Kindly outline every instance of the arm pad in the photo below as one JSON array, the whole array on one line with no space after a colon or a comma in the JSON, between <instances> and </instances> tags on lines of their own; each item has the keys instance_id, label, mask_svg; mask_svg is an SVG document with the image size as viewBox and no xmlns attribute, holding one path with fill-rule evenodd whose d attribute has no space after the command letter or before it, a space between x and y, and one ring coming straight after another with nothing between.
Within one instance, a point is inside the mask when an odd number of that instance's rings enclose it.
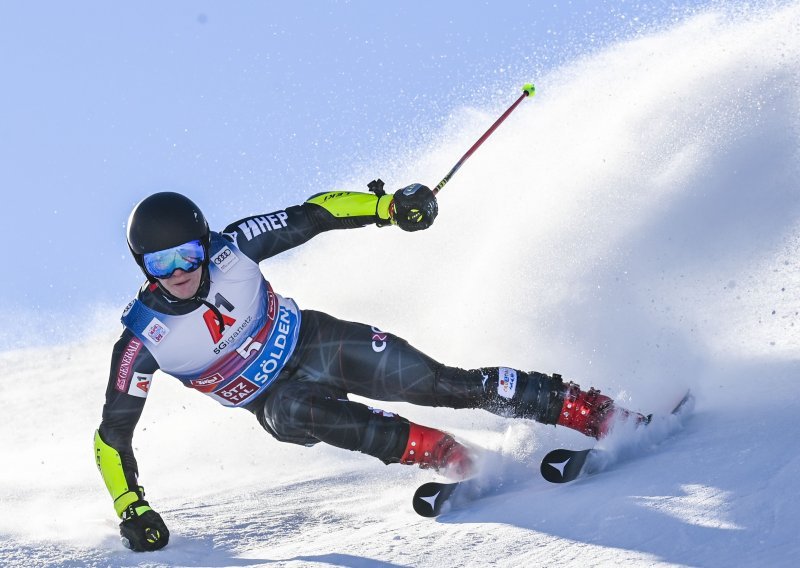
<instances>
[{"instance_id":1,"label":"arm pad","mask_svg":"<svg viewBox=\"0 0 800 568\"><path fill-rule=\"evenodd\" d=\"M99 470L107 488L113 500L116 513L121 517L126 508L130 505L141 499L141 491L139 487L130 488L125 476L120 455L117 450L105 443L97 430L94 437L95 458Z\"/></svg>"},{"instance_id":2,"label":"arm pad","mask_svg":"<svg viewBox=\"0 0 800 568\"><path fill-rule=\"evenodd\" d=\"M393 199L393 195L386 195L380 196L370 193L333 191L317 194L308 199L307 202L321 207L337 219L346 218L355 218L367 223L389 224L391 220L390 210Z\"/></svg>"}]
</instances>

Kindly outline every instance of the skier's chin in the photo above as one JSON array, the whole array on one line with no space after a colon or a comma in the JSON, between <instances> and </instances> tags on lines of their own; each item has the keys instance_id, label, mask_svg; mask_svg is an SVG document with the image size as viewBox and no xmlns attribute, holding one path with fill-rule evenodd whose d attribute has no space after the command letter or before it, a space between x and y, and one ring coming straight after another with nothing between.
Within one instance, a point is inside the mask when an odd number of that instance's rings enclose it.
<instances>
[{"instance_id":1,"label":"skier's chin","mask_svg":"<svg viewBox=\"0 0 800 568\"><path fill-rule=\"evenodd\" d=\"M196 270L190 273L177 273L167 279L160 280L165 289L172 295L177 298L183 300L191 298L196 294L199 288L202 274L202 270Z\"/></svg>"},{"instance_id":2,"label":"skier's chin","mask_svg":"<svg viewBox=\"0 0 800 568\"><path fill-rule=\"evenodd\" d=\"M184 300L191 298L196 294L197 290L197 286L187 286L180 288L169 290L172 295L179 299Z\"/></svg>"}]
</instances>

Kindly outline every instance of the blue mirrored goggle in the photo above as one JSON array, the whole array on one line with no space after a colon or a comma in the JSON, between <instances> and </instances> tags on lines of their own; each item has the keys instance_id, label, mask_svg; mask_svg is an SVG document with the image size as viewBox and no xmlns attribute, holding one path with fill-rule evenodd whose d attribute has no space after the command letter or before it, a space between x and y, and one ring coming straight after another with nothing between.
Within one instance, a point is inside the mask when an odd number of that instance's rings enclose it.
<instances>
[{"instance_id":1,"label":"blue mirrored goggle","mask_svg":"<svg viewBox=\"0 0 800 568\"><path fill-rule=\"evenodd\" d=\"M176 270L180 269L186 272L192 272L201 266L205 258L205 252L200 240L195 240L167 249L143 254L143 262L146 272L155 278L162 279L170 278Z\"/></svg>"}]
</instances>

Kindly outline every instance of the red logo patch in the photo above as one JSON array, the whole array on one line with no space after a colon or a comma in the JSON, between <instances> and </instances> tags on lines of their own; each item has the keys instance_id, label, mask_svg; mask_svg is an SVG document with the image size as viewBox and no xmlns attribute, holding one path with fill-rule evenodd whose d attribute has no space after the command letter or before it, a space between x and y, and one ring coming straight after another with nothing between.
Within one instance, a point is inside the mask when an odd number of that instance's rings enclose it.
<instances>
[{"instance_id":1,"label":"red logo patch","mask_svg":"<svg viewBox=\"0 0 800 568\"><path fill-rule=\"evenodd\" d=\"M230 404L235 405L242 402L258 391L258 386L240 375L239 377L227 385L213 392L212 395L221 399Z\"/></svg>"},{"instance_id":2,"label":"red logo patch","mask_svg":"<svg viewBox=\"0 0 800 568\"><path fill-rule=\"evenodd\" d=\"M204 393L208 393L213 392L215 386L224 380L224 377L219 373L215 373L214 375L189 381L188 386Z\"/></svg>"}]
</instances>

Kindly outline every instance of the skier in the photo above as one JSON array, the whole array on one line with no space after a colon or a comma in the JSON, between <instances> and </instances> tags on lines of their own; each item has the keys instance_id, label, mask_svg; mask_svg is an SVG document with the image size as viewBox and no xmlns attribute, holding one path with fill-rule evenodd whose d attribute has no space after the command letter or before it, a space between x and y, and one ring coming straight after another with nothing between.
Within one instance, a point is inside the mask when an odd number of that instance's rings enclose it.
<instances>
[{"instance_id":1,"label":"skier","mask_svg":"<svg viewBox=\"0 0 800 568\"><path fill-rule=\"evenodd\" d=\"M170 534L162 519L145 501L132 448L132 434L142 411L154 372L159 369L226 406L249 409L266 431L279 440L308 446L321 442L374 456L386 463L416 464L458 479L471 475L475 456L449 434L347 399L349 393L372 399L457 408L480 408L504 416L532 419L545 424L559 424L599 439L608 432L614 418L633 416L639 422L645 417L614 406L613 401L592 388L586 393L575 384L563 382L560 376L500 367L466 370L441 364L394 335L369 325L344 321L318 311L299 309L293 300L275 293L259 269L259 263L329 230L394 225L407 232L430 228L439 210L432 190L416 183L387 195L380 180L370 183L370 193L340 191L317 194L300 205L235 221L219 233L211 231L201 210L188 197L172 192L155 193L137 204L128 219L127 244L147 280L122 315L123 333L114 346L102 420L94 439L96 461L119 518L123 543L134 551L158 550L167 544Z\"/></svg>"}]
</instances>

